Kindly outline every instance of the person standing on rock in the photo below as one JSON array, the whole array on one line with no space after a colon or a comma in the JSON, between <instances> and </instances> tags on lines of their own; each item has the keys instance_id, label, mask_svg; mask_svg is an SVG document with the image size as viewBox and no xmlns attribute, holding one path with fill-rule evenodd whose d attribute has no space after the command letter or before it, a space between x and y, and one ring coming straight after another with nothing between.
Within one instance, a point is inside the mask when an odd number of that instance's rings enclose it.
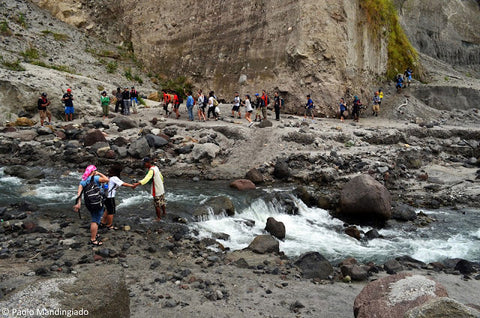
<instances>
[{"instance_id":1,"label":"person standing on rock","mask_svg":"<svg viewBox=\"0 0 480 318\"><path fill-rule=\"evenodd\" d=\"M262 90L262 94L261 98L263 102L261 105L261 110L263 118L262 120L266 120L267 118L267 108L270 102L270 101L267 94L265 90Z\"/></svg>"},{"instance_id":2,"label":"person standing on rock","mask_svg":"<svg viewBox=\"0 0 480 318\"><path fill-rule=\"evenodd\" d=\"M251 117L253 110L250 99L250 96L247 94L243 103L243 104L245 107L245 112L246 110L245 117L246 119L249 123L248 127L251 127L253 124Z\"/></svg>"},{"instance_id":3,"label":"person standing on rock","mask_svg":"<svg viewBox=\"0 0 480 318\"><path fill-rule=\"evenodd\" d=\"M281 103L281 99L278 92L275 92L274 99L274 109L275 111L276 121L279 121L280 119L280 113Z\"/></svg>"},{"instance_id":4,"label":"person standing on rock","mask_svg":"<svg viewBox=\"0 0 480 318\"><path fill-rule=\"evenodd\" d=\"M46 93L42 93L38 100L37 105L37 107L39 111L41 126L43 126L45 118L48 118L49 121L45 124L51 124L51 112L46 107L50 105L50 101L47 99L47 95Z\"/></svg>"},{"instance_id":5,"label":"person standing on rock","mask_svg":"<svg viewBox=\"0 0 480 318\"><path fill-rule=\"evenodd\" d=\"M73 101L74 99L72 94L71 93L72 91L69 87L64 95L63 94L62 101L65 106L65 120L68 121L73 121L73 117L74 111Z\"/></svg>"},{"instance_id":6,"label":"person standing on rock","mask_svg":"<svg viewBox=\"0 0 480 318\"><path fill-rule=\"evenodd\" d=\"M84 191L90 183L94 183L99 189L101 187L100 183L109 182L109 178L97 171L96 172L97 168L93 165L89 165L85 170L79 185L78 187L76 204L73 206L73 210L78 213L81 207L81 196ZM104 210L103 206L94 208L90 207L86 202L87 207L91 215L91 220L90 229L91 235L89 244L97 246L104 244L98 239L97 233L102 216Z\"/></svg>"},{"instance_id":7,"label":"person standing on rock","mask_svg":"<svg viewBox=\"0 0 480 318\"><path fill-rule=\"evenodd\" d=\"M307 116L311 116L312 120L313 123L314 121L314 105L313 101L310 97L310 95L307 95L307 102L305 106L304 122L306 120Z\"/></svg>"},{"instance_id":8,"label":"person standing on rock","mask_svg":"<svg viewBox=\"0 0 480 318\"><path fill-rule=\"evenodd\" d=\"M130 97L132 108L133 115L137 113L138 97L138 93L134 86L132 86L130 92Z\"/></svg>"},{"instance_id":9,"label":"person standing on rock","mask_svg":"<svg viewBox=\"0 0 480 318\"><path fill-rule=\"evenodd\" d=\"M193 109L194 107L195 102L193 96L192 98L192 93L193 92L189 91L187 93L187 98L186 105L189 118L190 121L194 121Z\"/></svg>"},{"instance_id":10,"label":"person standing on rock","mask_svg":"<svg viewBox=\"0 0 480 318\"><path fill-rule=\"evenodd\" d=\"M198 110L197 111L198 117L200 122L203 118L204 123L206 121L205 110L206 107L208 102L207 101L201 89L198 91L197 106Z\"/></svg>"},{"instance_id":11,"label":"person standing on rock","mask_svg":"<svg viewBox=\"0 0 480 318\"><path fill-rule=\"evenodd\" d=\"M122 94L121 89L122 88L118 87L115 93L116 102L115 107L115 113L118 113L119 109L121 110L121 113L123 113L123 109Z\"/></svg>"},{"instance_id":12,"label":"person standing on rock","mask_svg":"<svg viewBox=\"0 0 480 318\"><path fill-rule=\"evenodd\" d=\"M100 100L103 114L103 120L107 119L109 114L109 109L110 99L107 95L107 92L105 91L104 90L101 94Z\"/></svg>"},{"instance_id":13,"label":"person standing on rock","mask_svg":"<svg viewBox=\"0 0 480 318\"><path fill-rule=\"evenodd\" d=\"M238 114L238 117L240 120L241 116L240 105L241 99L240 101L239 93L237 92L235 92L234 103L233 101L232 111L231 109L232 114L231 117L234 118L235 116L235 112L239 113Z\"/></svg>"},{"instance_id":14,"label":"person standing on rock","mask_svg":"<svg viewBox=\"0 0 480 318\"><path fill-rule=\"evenodd\" d=\"M105 203L105 209L100 225L101 227L105 227L110 230L117 230L118 228L113 225L113 219L116 212L116 204L115 200L116 190L122 186L134 188L134 184L125 183L119 178L123 169L123 168L120 164L116 164L110 168L108 173L109 177L108 185Z\"/></svg>"},{"instance_id":15,"label":"person standing on rock","mask_svg":"<svg viewBox=\"0 0 480 318\"><path fill-rule=\"evenodd\" d=\"M128 87L125 87L123 92L122 93L122 98L123 108L123 112L122 110L123 115L130 115L130 102L131 104L130 96L130 92L128 89Z\"/></svg>"},{"instance_id":16,"label":"person standing on rock","mask_svg":"<svg viewBox=\"0 0 480 318\"><path fill-rule=\"evenodd\" d=\"M152 179L152 188L151 192L153 197L156 215L156 221L160 221L162 216L166 215L166 206L164 184L164 179L158 167L154 165L152 159L148 157L143 159L144 165L148 170L148 172L144 178L140 181L133 185L134 190L138 185L144 185Z\"/></svg>"}]
</instances>

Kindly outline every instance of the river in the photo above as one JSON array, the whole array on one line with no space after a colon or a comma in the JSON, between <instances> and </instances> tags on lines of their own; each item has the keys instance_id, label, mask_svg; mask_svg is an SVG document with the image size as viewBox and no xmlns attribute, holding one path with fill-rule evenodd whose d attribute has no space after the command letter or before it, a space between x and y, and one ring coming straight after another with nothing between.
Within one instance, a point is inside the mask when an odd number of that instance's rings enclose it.
<instances>
[{"instance_id":1,"label":"river","mask_svg":"<svg viewBox=\"0 0 480 318\"><path fill-rule=\"evenodd\" d=\"M448 258L459 258L480 262L480 211L467 209L460 211L446 210L422 211L437 220L427 227L419 228L407 223L397 223L391 227L380 229L379 233L384 237L367 241L359 241L343 233L343 222L330 216L327 211L319 208L310 208L291 194L294 187L286 185L260 187L253 191L241 192L231 189L226 181L195 181L181 179L175 180L167 179L165 184L166 190L167 212L186 218L190 228L197 230L199 238L208 237L217 232L227 233L230 237L228 241L218 240L225 246L233 250L245 248L256 235L262 234L268 217L272 217L284 223L286 228L286 239L280 242L280 250L289 256L296 256L308 251L317 251L333 262L337 262L347 257L354 257L362 262L373 261L379 263L396 256L408 255L425 262L441 261ZM37 206L37 212L48 218L61 218L71 212L81 174L75 171L61 174L51 169L44 169L47 177L38 184L28 184L22 179L5 175L4 168L0 168L0 207L25 201ZM124 187L117 192L117 222L152 222L154 212L148 186L133 189ZM220 195L227 196L233 201L236 211L235 217L213 216L201 222L194 222L191 217L192 211L209 198ZM286 215L277 201L271 199L274 192L284 192L292 197L299 210L299 215ZM245 224L245 220L255 220L255 226L251 227ZM88 222L87 211L83 209L84 221ZM369 231L371 227L358 227L363 231Z\"/></svg>"}]
</instances>

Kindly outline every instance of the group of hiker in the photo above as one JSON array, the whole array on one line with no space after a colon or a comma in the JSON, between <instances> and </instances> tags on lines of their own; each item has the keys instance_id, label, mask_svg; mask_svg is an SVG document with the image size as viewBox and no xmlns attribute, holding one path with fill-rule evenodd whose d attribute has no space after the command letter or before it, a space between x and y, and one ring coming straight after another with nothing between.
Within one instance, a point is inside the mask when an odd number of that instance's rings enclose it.
<instances>
[{"instance_id":1,"label":"group of hiker","mask_svg":"<svg viewBox=\"0 0 480 318\"><path fill-rule=\"evenodd\" d=\"M151 158L147 157L143 160L144 167L149 170L144 178L138 182L132 184L123 182L120 178L120 174L123 169L122 165L116 164L110 168L107 176L98 171L95 165L89 165L85 170L78 187L77 196L73 210L79 213L81 207L82 195L86 206L91 215L90 232L90 239L89 244L99 246L103 244L98 233L98 228L106 228L110 230L117 230L118 228L113 225L113 219L116 212L116 205L115 201L116 191L122 186L129 187L134 189L140 185L144 185L152 181L151 193L153 197L156 215L156 221L160 221L162 216L166 215L166 206L164 184L163 176L158 168L154 163Z\"/></svg>"}]
</instances>

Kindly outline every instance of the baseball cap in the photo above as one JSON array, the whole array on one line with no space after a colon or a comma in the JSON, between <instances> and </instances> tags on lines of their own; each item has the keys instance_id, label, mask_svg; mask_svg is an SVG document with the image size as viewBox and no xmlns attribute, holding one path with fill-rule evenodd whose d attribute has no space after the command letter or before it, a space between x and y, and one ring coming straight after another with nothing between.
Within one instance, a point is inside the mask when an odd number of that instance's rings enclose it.
<instances>
[{"instance_id":1,"label":"baseball cap","mask_svg":"<svg viewBox=\"0 0 480 318\"><path fill-rule=\"evenodd\" d=\"M255 96L259 96L259 93L256 93Z\"/></svg>"},{"instance_id":2,"label":"baseball cap","mask_svg":"<svg viewBox=\"0 0 480 318\"><path fill-rule=\"evenodd\" d=\"M150 163L151 162L151 158L149 157L145 157L144 159L143 157L143 162L146 163Z\"/></svg>"}]
</instances>

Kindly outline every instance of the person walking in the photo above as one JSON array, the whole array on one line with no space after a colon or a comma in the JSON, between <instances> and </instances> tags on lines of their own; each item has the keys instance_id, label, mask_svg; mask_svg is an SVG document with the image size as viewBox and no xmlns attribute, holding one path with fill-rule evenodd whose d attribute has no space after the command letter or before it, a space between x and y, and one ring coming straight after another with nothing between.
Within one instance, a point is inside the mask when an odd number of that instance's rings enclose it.
<instances>
[{"instance_id":1,"label":"person walking","mask_svg":"<svg viewBox=\"0 0 480 318\"><path fill-rule=\"evenodd\" d=\"M280 113L281 103L281 99L278 92L275 92L274 99L274 107L276 120L279 121L280 119Z\"/></svg>"},{"instance_id":2,"label":"person walking","mask_svg":"<svg viewBox=\"0 0 480 318\"><path fill-rule=\"evenodd\" d=\"M52 123L51 122L51 112L46 107L50 105L50 101L47 99L47 95L46 93L42 93L38 100L37 105L37 107L39 111L41 126L43 126L45 118L48 118L48 122L46 122L47 125Z\"/></svg>"},{"instance_id":3,"label":"person walking","mask_svg":"<svg viewBox=\"0 0 480 318\"><path fill-rule=\"evenodd\" d=\"M168 117L170 114L168 107L171 102L171 95L169 94L164 90L162 91L163 95L163 108L165 112L165 116Z\"/></svg>"},{"instance_id":4,"label":"person walking","mask_svg":"<svg viewBox=\"0 0 480 318\"><path fill-rule=\"evenodd\" d=\"M69 87L64 95L63 94L62 101L65 106L65 120L68 121L73 121L74 108L73 103L74 97L73 99L72 91Z\"/></svg>"},{"instance_id":5,"label":"person walking","mask_svg":"<svg viewBox=\"0 0 480 318\"><path fill-rule=\"evenodd\" d=\"M248 122L249 122L248 127L251 127L253 124L251 117L253 110L250 99L250 96L247 94L243 103L243 104L245 107L245 117Z\"/></svg>"},{"instance_id":6,"label":"person walking","mask_svg":"<svg viewBox=\"0 0 480 318\"><path fill-rule=\"evenodd\" d=\"M107 92L105 91L104 90L101 94L100 100L102 109L103 116L103 120L106 120L104 119L108 118L109 113L109 109L110 99L107 95Z\"/></svg>"},{"instance_id":7,"label":"person walking","mask_svg":"<svg viewBox=\"0 0 480 318\"><path fill-rule=\"evenodd\" d=\"M267 108L270 102L270 101L267 94L265 90L262 90L262 94L261 98L263 102L264 103L261 103L260 107L262 115L262 120L266 120L267 118Z\"/></svg>"},{"instance_id":8,"label":"person walking","mask_svg":"<svg viewBox=\"0 0 480 318\"><path fill-rule=\"evenodd\" d=\"M175 92L173 96L173 108L176 115L176 119L179 119L180 117L179 109L180 105L180 102L178 94Z\"/></svg>"},{"instance_id":9,"label":"person walking","mask_svg":"<svg viewBox=\"0 0 480 318\"><path fill-rule=\"evenodd\" d=\"M193 109L194 107L195 102L193 96L192 98L192 93L193 92L189 91L185 94L187 94L187 98L186 105L189 118L190 121L194 121Z\"/></svg>"},{"instance_id":10,"label":"person walking","mask_svg":"<svg viewBox=\"0 0 480 318\"><path fill-rule=\"evenodd\" d=\"M344 99L345 98L340 98L339 106L339 110L340 118L341 122L343 122L345 118L345 116L344 114L347 109Z\"/></svg>"},{"instance_id":11,"label":"person walking","mask_svg":"<svg viewBox=\"0 0 480 318\"><path fill-rule=\"evenodd\" d=\"M101 186L100 183L110 182L109 181L108 177L97 171L96 172L97 168L93 165L89 165L85 170L84 174L82 175L82 179L78 187L76 203L73 207L73 210L78 213L81 207L81 197L82 193L86 193L84 197L91 197L91 193L99 192L97 196L101 195L100 194L99 190ZM103 244L99 239L97 235L98 229L102 216L104 208L102 203L96 202L90 202L85 199L85 203L91 215L90 232L91 235L89 243L94 246L98 246Z\"/></svg>"},{"instance_id":12,"label":"person walking","mask_svg":"<svg viewBox=\"0 0 480 318\"><path fill-rule=\"evenodd\" d=\"M312 122L314 122L314 105L313 101L310 97L310 95L307 95L307 102L305 106L304 122L306 120L307 116L311 116Z\"/></svg>"},{"instance_id":13,"label":"person walking","mask_svg":"<svg viewBox=\"0 0 480 318\"><path fill-rule=\"evenodd\" d=\"M166 216L166 206L164 184L164 179L159 169L153 162L151 158L147 157L143 159L144 167L148 169L148 172L144 178L140 181L133 185L134 190L138 185L144 185L152 179L152 184L151 193L153 197L156 215L156 221L160 221L162 216Z\"/></svg>"},{"instance_id":14,"label":"person walking","mask_svg":"<svg viewBox=\"0 0 480 318\"><path fill-rule=\"evenodd\" d=\"M378 91L374 93L374 96L372 100L373 102L372 108L373 112L372 115L377 117L380 110L380 99Z\"/></svg>"},{"instance_id":15,"label":"person walking","mask_svg":"<svg viewBox=\"0 0 480 318\"><path fill-rule=\"evenodd\" d=\"M240 107L241 100L238 92L235 92L234 103L233 101L232 111L231 109L232 114L231 117L234 118L235 116L235 112L239 113L238 114L238 118L241 118L241 114Z\"/></svg>"},{"instance_id":16,"label":"person walking","mask_svg":"<svg viewBox=\"0 0 480 318\"><path fill-rule=\"evenodd\" d=\"M134 184L125 183L119 178L123 169L123 168L120 164L116 164L111 167L108 173L109 180L108 183L108 187L105 189L106 193L105 207L102 219L99 227L105 227L110 230L117 230L118 228L113 225L113 220L116 213L116 205L115 198L117 189L123 186L127 187L134 188Z\"/></svg>"},{"instance_id":17,"label":"person walking","mask_svg":"<svg viewBox=\"0 0 480 318\"><path fill-rule=\"evenodd\" d=\"M358 122L359 121L360 111L361 107L362 109L362 104L358 96L354 96L353 106L352 113L354 120L354 121Z\"/></svg>"},{"instance_id":18,"label":"person walking","mask_svg":"<svg viewBox=\"0 0 480 318\"><path fill-rule=\"evenodd\" d=\"M197 105L197 109L198 107L197 114L200 122L203 118L204 123L206 121L205 110L206 107L208 102L201 89L198 92Z\"/></svg>"},{"instance_id":19,"label":"person walking","mask_svg":"<svg viewBox=\"0 0 480 318\"><path fill-rule=\"evenodd\" d=\"M218 116L216 111L215 110L216 107L218 107L218 103L215 98L214 93L215 92L211 91L209 93L208 103L208 107L207 118L210 119L210 113L212 113L215 120L218 120Z\"/></svg>"},{"instance_id":20,"label":"person walking","mask_svg":"<svg viewBox=\"0 0 480 318\"><path fill-rule=\"evenodd\" d=\"M257 92L255 95L256 96L255 109L255 122L260 121L261 121L261 115L262 107L264 107L264 101Z\"/></svg>"},{"instance_id":21,"label":"person walking","mask_svg":"<svg viewBox=\"0 0 480 318\"><path fill-rule=\"evenodd\" d=\"M137 114L138 96L138 91L134 88L136 87L132 86L130 92L130 98L132 110L133 114Z\"/></svg>"},{"instance_id":22,"label":"person walking","mask_svg":"<svg viewBox=\"0 0 480 318\"><path fill-rule=\"evenodd\" d=\"M122 92L120 87L117 87L117 89L115 93L116 102L115 105L115 113L118 113L119 109L121 110L121 113L123 113L123 107L122 96Z\"/></svg>"}]
</instances>

